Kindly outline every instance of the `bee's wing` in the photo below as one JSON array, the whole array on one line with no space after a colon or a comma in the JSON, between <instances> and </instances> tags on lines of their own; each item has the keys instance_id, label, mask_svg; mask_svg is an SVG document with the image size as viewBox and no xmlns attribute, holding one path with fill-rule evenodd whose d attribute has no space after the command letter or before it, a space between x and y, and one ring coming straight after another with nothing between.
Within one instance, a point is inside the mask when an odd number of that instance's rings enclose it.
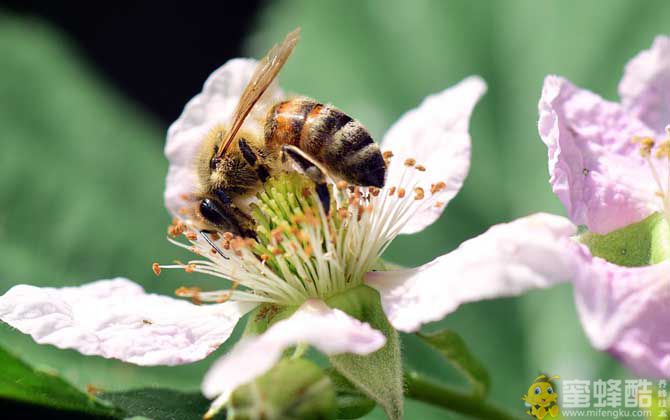
<instances>
[{"instance_id":1,"label":"bee's wing","mask_svg":"<svg viewBox=\"0 0 670 420\"><path fill-rule=\"evenodd\" d=\"M274 45L267 54L258 64L250 80L241 96L234 113L230 129L219 146L217 156L219 157L223 156L255 104L260 98L275 78L288 59L299 39L300 33L300 28L298 28L288 34L282 43Z\"/></svg>"}]
</instances>

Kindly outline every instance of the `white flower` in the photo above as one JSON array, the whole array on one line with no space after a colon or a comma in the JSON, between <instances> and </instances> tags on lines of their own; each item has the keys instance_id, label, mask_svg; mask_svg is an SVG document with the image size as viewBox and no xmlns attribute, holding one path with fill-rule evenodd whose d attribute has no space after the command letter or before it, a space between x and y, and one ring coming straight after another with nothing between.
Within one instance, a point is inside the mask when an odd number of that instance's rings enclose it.
<instances>
[{"instance_id":1,"label":"white flower","mask_svg":"<svg viewBox=\"0 0 670 420\"><path fill-rule=\"evenodd\" d=\"M177 293L214 304L199 305L143 293L139 287L126 280L102 281L77 288L47 289L17 285L0 299L0 319L43 342L140 364L175 364L197 361L227 339L236 322L259 303L300 307L288 318L272 325L263 335L245 338L213 366L203 383L203 394L223 402L234 388L267 371L279 357L283 349L302 343L310 344L327 354L375 352L385 344L384 334L323 302L328 298L365 283L379 291L384 310L394 328L408 333L455 310L461 303L521 293L528 288L543 287L571 277L572 265L562 257L567 239L576 229L568 220L542 213L495 227L452 252L413 270L373 271L386 247L398 234L419 232L434 222L461 187L469 169L470 155L469 116L486 87L482 79L472 76L449 89L426 98L419 107L403 115L385 136L381 145L389 164L386 185L382 190L332 185L336 205L328 218L313 194L303 195L306 179L295 174L293 195L271 188L288 185L286 179L269 181L254 213L258 226L258 242L225 235L203 236L190 229L190 220L181 218L173 227L173 233L184 233L189 243L174 242L199 254L198 260L172 266L233 280L229 289L205 292L184 288ZM255 66L254 60L234 59L212 74L201 93L189 102L180 118L170 127L165 151L170 163L165 198L168 209L178 218L198 187L193 165L201 141L212 127L226 122ZM269 89L246 123L248 130L260 129L259 122L270 104L284 97L276 84Z\"/></svg>"}]
</instances>

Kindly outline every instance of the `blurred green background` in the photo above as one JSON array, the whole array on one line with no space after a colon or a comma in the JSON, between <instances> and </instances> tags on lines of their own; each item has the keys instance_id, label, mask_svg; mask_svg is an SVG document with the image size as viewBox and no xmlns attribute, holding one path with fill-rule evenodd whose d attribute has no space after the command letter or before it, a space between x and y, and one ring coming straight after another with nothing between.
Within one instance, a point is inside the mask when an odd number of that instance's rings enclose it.
<instances>
[{"instance_id":1,"label":"blurred green background","mask_svg":"<svg viewBox=\"0 0 670 420\"><path fill-rule=\"evenodd\" d=\"M264 4L245 38L247 55L258 57L296 25L303 28L302 40L280 79L286 89L331 102L363 122L378 139L403 112L417 105L425 95L441 90L474 73L483 76L490 88L472 118L473 157L470 175L463 189L436 224L419 235L397 239L386 258L407 265L419 265L449 250L492 225L538 211L565 213L548 186L546 151L536 132L537 105L544 76L555 72L614 101L624 63L640 50L650 47L654 35L669 31L670 1L510 1L318 2L289 0ZM185 256L165 240L165 228L169 220L161 200L167 165L161 150L167 126L100 77L69 38L43 21L0 12L0 294L17 282L48 286L76 285L97 279L125 276L141 283L148 291L171 294L180 284L216 288L216 281L170 271L156 278L149 267L153 261L168 261ZM540 371L575 379L633 377L608 356L591 349L576 316L569 285L520 297L467 305L427 330L448 326L461 334L492 374L492 401L522 416L521 395ZM154 385L195 391L203 374L216 355L191 366L168 368L142 368L38 344L2 324L0 328L0 343L33 364L54 367L79 386L93 385L108 390ZM442 367L440 358L410 336L404 336L404 357L409 365L445 382L456 380L451 370ZM451 413L408 400L407 418L452 418ZM170 73L169 61L181 59L176 50L161 71L176 79L181 75ZM384 418L377 409L368 418Z\"/></svg>"}]
</instances>

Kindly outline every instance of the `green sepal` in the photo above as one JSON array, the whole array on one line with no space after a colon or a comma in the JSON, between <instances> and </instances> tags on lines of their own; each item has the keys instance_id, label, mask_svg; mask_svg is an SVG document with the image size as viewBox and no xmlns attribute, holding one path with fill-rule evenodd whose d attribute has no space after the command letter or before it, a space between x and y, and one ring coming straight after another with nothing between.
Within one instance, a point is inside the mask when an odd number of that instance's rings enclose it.
<instances>
[{"instance_id":1,"label":"green sepal","mask_svg":"<svg viewBox=\"0 0 670 420\"><path fill-rule=\"evenodd\" d=\"M331 379L335 387L337 404L337 419L356 419L364 416L374 409L376 403L361 392L343 376L334 369L329 369L327 372Z\"/></svg>"},{"instance_id":2,"label":"green sepal","mask_svg":"<svg viewBox=\"0 0 670 420\"><path fill-rule=\"evenodd\" d=\"M334 419L336 415L336 397L335 388L329 376L319 367L306 359L284 359L277 363L272 369L253 381L238 388L234 391L227 406L227 419L232 420L263 419L268 420L291 419Z\"/></svg>"},{"instance_id":3,"label":"green sepal","mask_svg":"<svg viewBox=\"0 0 670 420\"><path fill-rule=\"evenodd\" d=\"M588 232L583 234L579 237L580 241L586 245L594 256L600 257L610 262L621 266L634 267L645 266L659 263L670 259L670 227L662 214L655 213L642 221L604 235Z\"/></svg>"},{"instance_id":4,"label":"green sepal","mask_svg":"<svg viewBox=\"0 0 670 420\"><path fill-rule=\"evenodd\" d=\"M362 285L327 299L326 302L330 307L340 309L356 319L367 323L384 334L387 340L385 346L374 353L364 356L345 354L329 357L331 365L358 389L381 406L389 418L394 420L402 418L403 410L403 373L399 338L395 329L391 326L382 309L380 297L377 291L366 286Z\"/></svg>"},{"instance_id":5,"label":"green sepal","mask_svg":"<svg viewBox=\"0 0 670 420\"><path fill-rule=\"evenodd\" d=\"M469 350L464 340L456 333L450 330L442 330L425 334L421 333L417 334L422 340L435 349L443 356L468 380L472 387L472 395L483 399L488 391L490 384L490 378L487 371L479 361L472 354Z\"/></svg>"}]
</instances>

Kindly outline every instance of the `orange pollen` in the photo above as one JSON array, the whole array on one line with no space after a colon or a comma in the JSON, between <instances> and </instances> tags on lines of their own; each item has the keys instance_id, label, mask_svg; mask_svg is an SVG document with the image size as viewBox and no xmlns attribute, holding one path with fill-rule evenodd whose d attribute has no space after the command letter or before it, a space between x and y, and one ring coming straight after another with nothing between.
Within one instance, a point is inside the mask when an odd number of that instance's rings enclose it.
<instances>
[{"instance_id":1,"label":"orange pollen","mask_svg":"<svg viewBox=\"0 0 670 420\"><path fill-rule=\"evenodd\" d=\"M283 252L281 248L277 247L273 247L271 251L273 255L278 256L283 254Z\"/></svg>"},{"instance_id":2,"label":"orange pollen","mask_svg":"<svg viewBox=\"0 0 670 420\"><path fill-rule=\"evenodd\" d=\"M196 265L194 264L187 264L184 268L185 272L190 273L194 272L196 269Z\"/></svg>"},{"instance_id":3,"label":"orange pollen","mask_svg":"<svg viewBox=\"0 0 670 420\"><path fill-rule=\"evenodd\" d=\"M380 194L380 190L379 189L375 187L371 187L370 189L369 187L369 191L372 196L376 197Z\"/></svg>"},{"instance_id":4,"label":"orange pollen","mask_svg":"<svg viewBox=\"0 0 670 420\"><path fill-rule=\"evenodd\" d=\"M434 208L439 208L443 207L445 203L443 202L437 201L439 202L436 202L434 206L436 207Z\"/></svg>"},{"instance_id":5,"label":"orange pollen","mask_svg":"<svg viewBox=\"0 0 670 420\"><path fill-rule=\"evenodd\" d=\"M266 254L262 254L260 257L263 262L267 262L271 257L270 255Z\"/></svg>"},{"instance_id":6,"label":"orange pollen","mask_svg":"<svg viewBox=\"0 0 670 420\"><path fill-rule=\"evenodd\" d=\"M392 151L388 150L389 151L384 151L383 154L382 153L384 159L389 159L393 157L394 156Z\"/></svg>"},{"instance_id":7,"label":"orange pollen","mask_svg":"<svg viewBox=\"0 0 670 420\"><path fill-rule=\"evenodd\" d=\"M190 200L190 196L187 194L181 194L180 197L183 201L187 201Z\"/></svg>"},{"instance_id":8,"label":"orange pollen","mask_svg":"<svg viewBox=\"0 0 670 420\"><path fill-rule=\"evenodd\" d=\"M425 172L426 170L425 166L421 165L417 165L416 164L415 169L422 172Z\"/></svg>"},{"instance_id":9,"label":"orange pollen","mask_svg":"<svg viewBox=\"0 0 670 420\"><path fill-rule=\"evenodd\" d=\"M430 188L431 194L434 194L446 188L446 184L444 182L440 181L440 182L431 185L431 190Z\"/></svg>"},{"instance_id":10,"label":"orange pollen","mask_svg":"<svg viewBox=\"0 0 670 420\"><path fill-rule=\"evenodd\" d=\"M195 241L197 238L197 234L191 231L187 231L189 232L185 232L185 234L184 234L189 241Z\"/></svg>"},{"instance_id":11,"label":"orange pollen","mask_svg":"<svg viewBox=\"0 0 670 420\"><path fill-rule=\"evenodd\" d=\"M397 187L394 186L390 187L389 191L389 195L392 196L395 194L396 188Z\"/></svg>"},{"instance_id":12,"label":"orange pollen","mask_svg":"<svg viewBox=\"0 0 670 420\"><path fill-rule=\"evenodd\" d=\"M349 215L347 208L343 207L342 207L337 210L337 211L340 218L343 219L347 218Z\"/></svg>"},{"instance_id":13,"label":"orange pollen","mask_svg":"<svg viewBox=\"0 0 670 420\"><path fill-rule=\"evenodd\" d=\"M271 231L270 234L272 238L272 240L276 243L281 241L282 237L285 232L285 228L283 226L279 226Z\"/></svg>"},{"instance_id":14,"label":"orange pollen","mask_svg":"<svg viewBox=\"0 0 670 420\"><path fill-rule=\"evenodd\" d=\"M219 234L215 232L213 232L209 234L209 235L212 241L218 241L220 238Z\"/></svg>"},{"instance_id":15,"label":"orange pollen","mask_svg":"<svg viewBox=\"0 0 670 420\"><path fill-rule=\"evenodd\" d=\"M413 158L408 158L404 161L404 165L408 167L412 167L416 164L416 160Z\"/></svg>"},{"instance_id":16,"label":"orange pollen","mask_svg":"<svg viewBox=\"0 0 670 420\"><path fill-rule=\"evenodd\" d=\"M416 200L420 200L424 198L424 192L423 188L419 187L417 187L414 189L415 195L414 199Z\"/></svg>"},{"instance_id":17,"label":"orange pollen","mask_svg":"<svg viewBox=\"0 0 670 420\"><path fill-rule=\"evenodd\" d=\"M406 192L404 188L398 188L398 197L400 198L404 198Z\"/></svg>"},{"instance_id":18,"label":"orange pollen","mask_svg":"<svg viewBox=\"0 0 670 420\"><path fill-rule=\"evenodd\" d=\"M224 239L229 241L233 239L234 237L234 235L230 232L225 232L223 235L223 237Z\"/></svg>"},{"instance_id":19,"label":"orange pollen","mask_svg":"<svg viewBox=\"0 0 670 420\"><path fill-rule=\"evenodd\" d=\"M152 266L152 270L156 276L159 276L161 273L161 268L159 264L157 263L153 263Z\"/></svg>"},{"instance_id":20,"label":"orange pollen","mask_svg":"<svg viewBox=\"0 0 670 420\"><path fill-rule=\"evenodd\" d=\"M311 246L309 245L308 245L304 247L304 252L309 256L311 256L313 251Z\"/></svg>"},{"instance_id":21,"label":"orange pollen","mask_svg":"<svg viewBox=\"0 0 670 420\"><path fill-rule=\"evenodd\" d=\"M178 210L178 213L185 216L190 214L191 212L191 210L187 207L183 207Z\"/></svg>"}]
</instances>

